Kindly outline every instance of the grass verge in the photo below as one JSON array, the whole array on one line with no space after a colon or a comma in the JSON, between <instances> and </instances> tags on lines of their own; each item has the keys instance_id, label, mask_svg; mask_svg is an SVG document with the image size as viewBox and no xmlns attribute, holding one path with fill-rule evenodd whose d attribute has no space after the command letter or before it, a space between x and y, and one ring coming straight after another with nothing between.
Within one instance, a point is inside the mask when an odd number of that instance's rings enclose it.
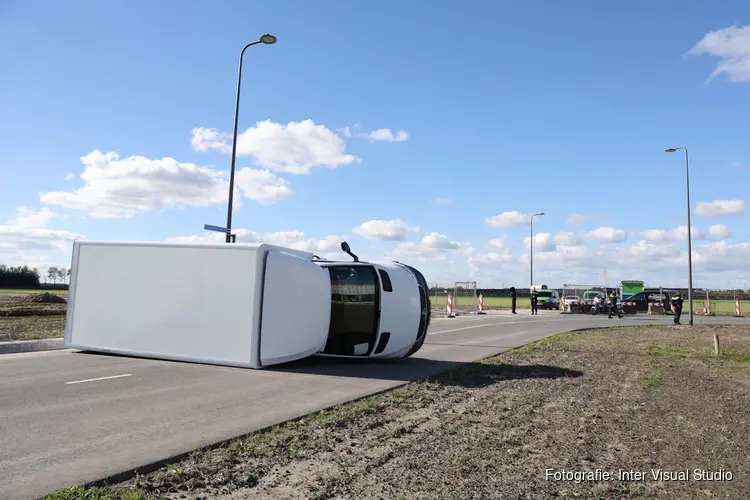
<instances>
[{"instance_id":1,"label":"grass verge","mask_svg":"<svg viewBox=\"0 0 750 500\"><path fill-rule=\"evenodd\" d=\"M750 438L747 431L747 409L750 405L750 326L626 327L563 334L391 391L258 432L217 449L195 451L188 459L113 487L71 488L46 497L57 500L77 498L113 499L182 498L457 498L466 496L515 498L588 497L608 498L697 497L744 498L750 486L745 470ZM617 474L621 469L645 472L644 479L575 482L547 479L547 469L581 472L599 469ZM693 469L732 472L732 481L697 481L692 479ZM691 481L661 481L653 479L651 470L690 471ZM719 359L711 353L711 333L719 330L725 351Z\"/></svg>"}]
</instances>

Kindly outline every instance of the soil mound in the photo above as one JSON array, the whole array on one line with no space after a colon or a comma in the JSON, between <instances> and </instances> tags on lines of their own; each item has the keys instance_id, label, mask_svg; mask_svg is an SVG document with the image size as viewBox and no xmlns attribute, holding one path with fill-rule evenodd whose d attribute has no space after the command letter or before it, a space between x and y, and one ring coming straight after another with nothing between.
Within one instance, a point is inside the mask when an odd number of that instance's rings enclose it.
<instances>
[{"instance_id":1,"label":"soil mound","mask_svg":"<svg viewBox=\"0 0 750 500\"><path fill-rule=\"evenodd\" d=\"M18 301L18 305L46 304L66 304L67 300L59 295L48 293L50 292L44 292L44 293L28 295Z\"/></svg>"}]
</instances>

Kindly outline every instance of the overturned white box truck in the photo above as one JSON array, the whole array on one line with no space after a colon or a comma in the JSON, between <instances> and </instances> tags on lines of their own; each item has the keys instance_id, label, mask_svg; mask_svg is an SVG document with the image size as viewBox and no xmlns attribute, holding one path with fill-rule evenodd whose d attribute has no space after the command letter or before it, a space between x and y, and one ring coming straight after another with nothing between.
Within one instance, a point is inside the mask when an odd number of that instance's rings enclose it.
<instances>
[{"instance_id":1,"label":"overturned white box truck","mask_svg":"<svg viewBox=\"0 0 750 500\"><path fill-rule=\"evenodd\" d=\"M258 369L315 355L358 358L397 358L411 356L423 346L430 319L430 307L425 277L413 267L397 262L360 262L344 241L341 248L351 256L353 261L327 261L307 252L265 244L191 244L164 242L130 242L74 241L64 344L67 348L151 358L195 362Z\"/></svg>"}]
</instances>

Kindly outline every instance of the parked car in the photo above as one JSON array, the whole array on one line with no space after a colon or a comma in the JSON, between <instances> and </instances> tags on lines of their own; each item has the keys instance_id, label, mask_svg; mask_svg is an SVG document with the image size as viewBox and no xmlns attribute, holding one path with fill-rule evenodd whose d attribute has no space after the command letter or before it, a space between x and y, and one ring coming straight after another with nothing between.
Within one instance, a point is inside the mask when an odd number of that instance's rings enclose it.
<instances>
[{"instance_id":1,"label":"parked car","mask_svg":"<svg viewBox=\"0 0 750 500\"><path fill-rule=\"evenodd\" d=\"M581 301L580 297L576 295L570 295L564 297L564 305L565 307L578 305Z\"/></svg>"}]
</instances>

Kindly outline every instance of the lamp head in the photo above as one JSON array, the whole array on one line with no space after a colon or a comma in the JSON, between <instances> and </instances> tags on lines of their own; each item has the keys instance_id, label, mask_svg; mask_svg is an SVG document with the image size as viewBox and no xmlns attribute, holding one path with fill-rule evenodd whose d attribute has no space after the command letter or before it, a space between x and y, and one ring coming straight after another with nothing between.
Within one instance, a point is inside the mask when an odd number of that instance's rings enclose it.
<instances>
[{"instance_id":1,"label":"lamp head","mask_svg":"<svg viewBox=\"0 0 750 500\"><path fill-rule=\"evenodd\" d=\"M265 44L272 44L276 43L277 39L274 35L269 34L265 34L260 37L260 41Z\"/></svg>"},{"instance_id":2,"label":"lamp head","mask_svg":"<svg viewBox=\"0 0 750 500\"><path fill-rule=\"evenodd\" d=\"M675 152L680 149L682 148L680 147L676 147L678 148L670 148L665 150L665 152Z\"/></svg>"}]
</instances>

